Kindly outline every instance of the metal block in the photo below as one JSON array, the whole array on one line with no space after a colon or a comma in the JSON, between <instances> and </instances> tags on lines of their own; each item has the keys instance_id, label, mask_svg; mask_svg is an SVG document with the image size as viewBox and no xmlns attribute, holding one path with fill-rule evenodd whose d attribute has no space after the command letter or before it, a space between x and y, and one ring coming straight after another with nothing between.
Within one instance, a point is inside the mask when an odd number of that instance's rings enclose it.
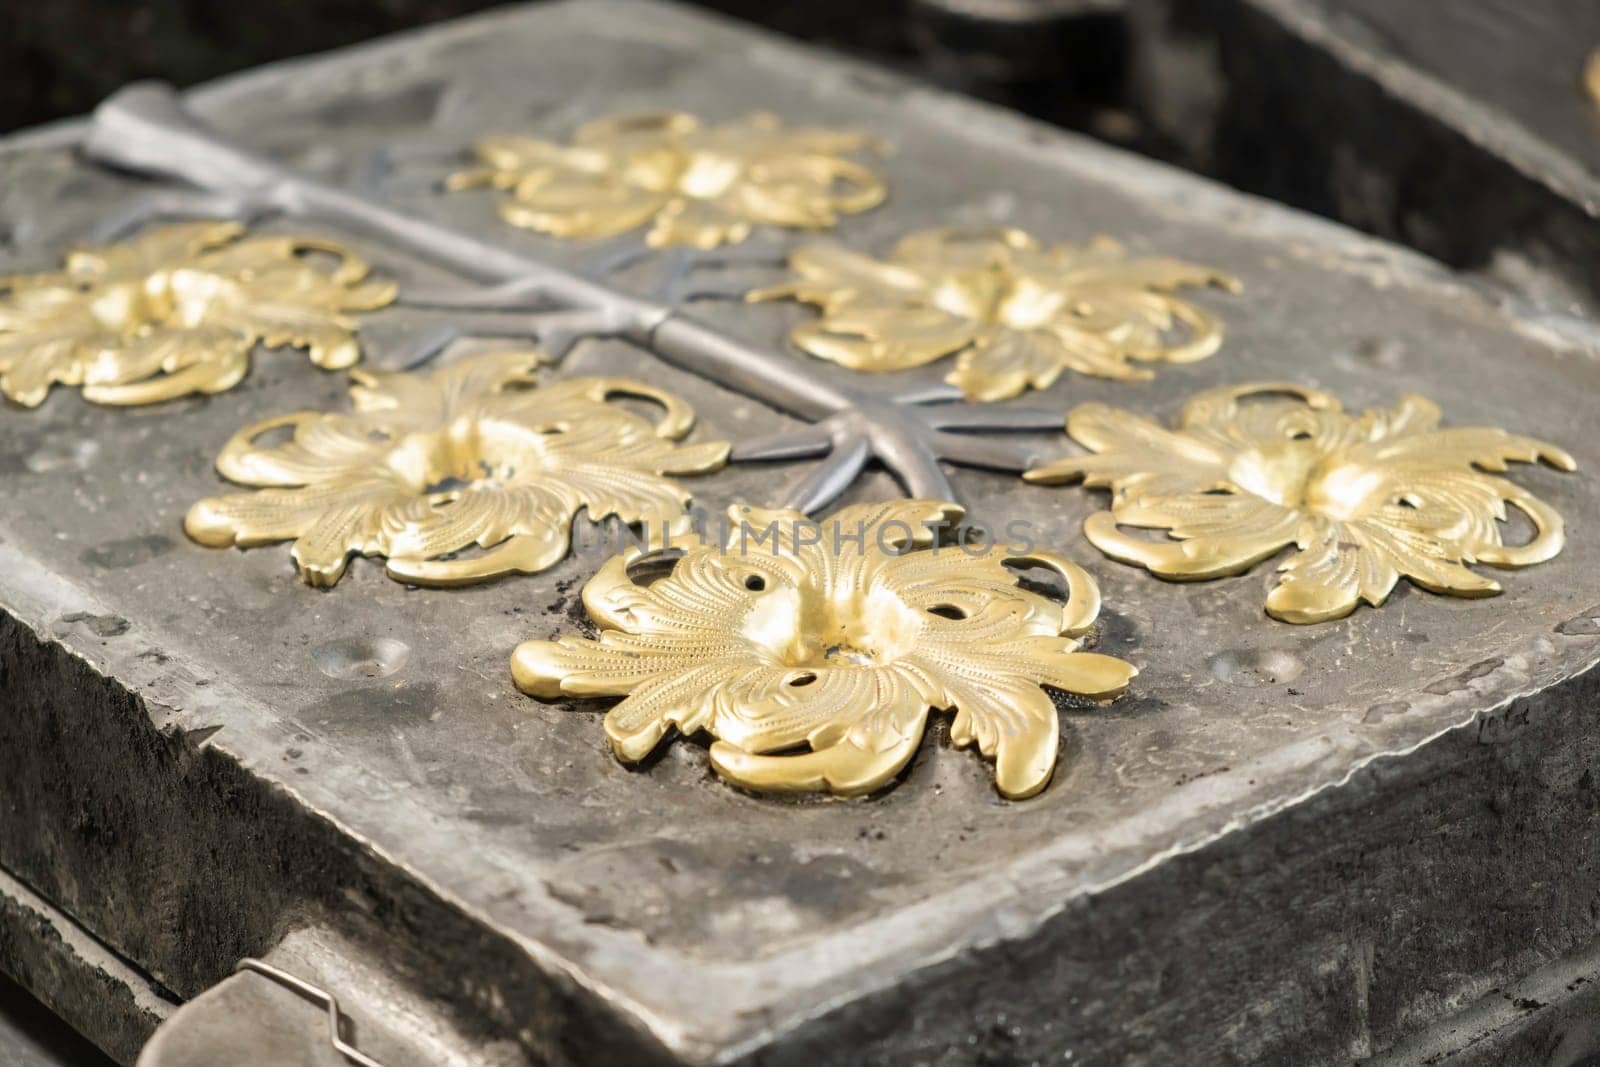
<instances>
[{"instance_id":1,"label":"metal block","mask_svg":"<svg viewBox=\"0 0 1600 1067\"><path fill-rule=\"evenodd\" d=\"M1600 452L1593 431L1600 375L1591 333L1539 320L1414 253L990 109L668 6L590 1L515 9L213 84L186 98L205 122L277 162L539 263L574 267L593 251L503 225L490 195L440 195L428 153L510 130L561 140L581 121L624 110L673 108L726 120L760 107L791 121L861 129L893 143L888 202L840 227L842 242L877 256L907 231L948 224L1016 225L1055 243L1111 234L1136 251L1206 264L1242 280L1243 292L1194 297L1227 324L1221 352L1132 384L1068 374L1026 402L1059 409L1094 401L1169 420L1194 392L1237 382L1288 380L1329 390L1356 411L1422 392L1457 426L1494 425L1559 443L1577 460L1577 474L1527 467L1513 476L1567 518L1568 548L1550 562L1505 574L1499 598L1455 600L1403 585L1385 606L1316 626L1287 626L1262 612L1271 566L1215 582L1175 585L1099 556L1080 532L1105 495L952 467L953 491L985 521L1027 520L1096 577L1105 598L1096 646L1141 668L1130 694L1106 707L1062 706L1063 756L1050 787L1026 802L1002 799L986 762L948 746L940 724L895 787L868 799L776 799L735 790L709 772L701 746L682 740L634 771L612 757L594 701L536 702L513 689L507 659L519 641L585 631L578 591L600 562L580 552L546 572L458 590L408 588L362 560L331 590L301 583L284 548L205 549L184 537L185 511L223 488L212 461L235 429L280 411L342 409L348 383L288 353L261 352L237 389L151 408L104 409L62 389L36 409L0 411L0 865L168 990L193 998L293 936L341 946L444 1021L418 1030L548 1063L964 1063L1245 1060L1338 1063L1398 1047L1480 997L1583 951L1596 939L1600 650ZM83 160L73 125L0 146L6 271L39 270L148 185ZM552 375L626 375L686 397L702 416L696 439L745 440L802 422L622 340L582 341ZM782 358L796 381L856 386L862 379L788 346L788 331L814 314L801 306L697 301L697 319ZM742 463L691 484L702 504L769 503L800 470ZM373 364L404 360L438 315L396 306L362 319ZM452 282L438 265L358 233L333 232L404 288ZM869 381L871 387L937 386L949 368L939 363ZM895 498L901 489L881 470L853 484L846 500ZM1061 433L1023 435L1046 453L1073 450ZM267 232L302 232L306 220L275 220ZM361 1012L360 981L339 1002Z\"/></svg>"}]
</instances>

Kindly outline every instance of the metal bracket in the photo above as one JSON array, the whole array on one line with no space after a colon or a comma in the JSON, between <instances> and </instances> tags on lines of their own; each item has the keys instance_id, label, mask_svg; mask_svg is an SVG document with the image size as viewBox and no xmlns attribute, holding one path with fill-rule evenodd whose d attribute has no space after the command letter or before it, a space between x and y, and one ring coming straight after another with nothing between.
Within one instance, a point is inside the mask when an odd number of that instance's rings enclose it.
<instances>
[{"instance_id":1,"label":"metal bracket","mask_svg":"<svg viewBox=\"0 0 1600 1067\"><path fill-rule=\"evenodd\" d=\"M313 1064L327 1062L327 1054L317 1052L317 1043L292 1016L286 1016L281 1003L255 975L325 1009L327 1021L326 1043L342 1062L360 1067L385 1067L344 1038L349 1025L335 994L317 984L257 958L240 959L231 976L187 1003L156 1031L141 1053L136 1067L210 1067L226 1061Z\"/></svg>"},{"instance_id":2,"label":"metal bracket","mask_svg":"<svg viewBox=\"0 0 1600 1067\"><path fill-rule=\"evenodd\" d=\"M384 951L363 946L319 925L292 931L263 958L240 959L232 974L179 1007L156 1031L138 1056L137 1067L217 1067L224 1064L266 1064L300 1067L503 1067L525 1061L511 1043L462 1033L453 1017L397 976ZM325 1017L325 1025L316 1025L316 1009Z\"/></svg>"},{"instance_id":3,"label":"metal bracket","mask_svg":"<svg viewBox=\"0 0 1600 1067\"><path fill-rule=\"evenodd\" d=\"M325 1007L328 1021L328 1039L334 1049L358 1067L384 1067L378 1061L366 1055L342 1038L343 1017L336 997L331 993L286 971L254 958L244 958L235 966L235 973L250 971L263 975L308 999Z\"/></svg>"}]
</instances>

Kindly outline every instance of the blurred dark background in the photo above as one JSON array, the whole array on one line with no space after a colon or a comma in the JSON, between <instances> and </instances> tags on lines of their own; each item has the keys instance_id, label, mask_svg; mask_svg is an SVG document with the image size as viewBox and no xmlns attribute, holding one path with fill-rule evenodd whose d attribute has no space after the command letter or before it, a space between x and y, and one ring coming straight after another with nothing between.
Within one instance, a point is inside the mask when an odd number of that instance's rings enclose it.
<instances>
[{"instance_id":1,"label":"blurred dark background","mask_svg":"<svg viewBox=\"0 0 1600 1067\"><path fill-rule=\"evenodd\" d=\"M285 0L256 4L190 0L6 0L0 26L0 130L12 130L86 112L121 85L140 78L158 78L186 86L283 58L321 51L497 6L489 0ZM1122 139L1130 134L1127 118L1114 112L1125 58L1116 0L689 0L692 4L840 51L852 53L1076 127L1106 126L1102 133Z\"/></svg>"},{"instance_id":2,"label":"blurred dark background","mask_svg":"<svg viewBox=\"0 0 1600 1067\"><path fill-rule=\"evenodd\" d=\"M497 6L486 0L281 0L269 3L231 3L214 0L13 0L5 5L0 45L0 124L9 129L81 113L129 80L156 77L187 85L275 60L329 49ZM859 41L862 47L892 52L899 47L897 2L848 5L831 0L729 0L714 7L812 39Z\"/></svg>"}]
</instances>

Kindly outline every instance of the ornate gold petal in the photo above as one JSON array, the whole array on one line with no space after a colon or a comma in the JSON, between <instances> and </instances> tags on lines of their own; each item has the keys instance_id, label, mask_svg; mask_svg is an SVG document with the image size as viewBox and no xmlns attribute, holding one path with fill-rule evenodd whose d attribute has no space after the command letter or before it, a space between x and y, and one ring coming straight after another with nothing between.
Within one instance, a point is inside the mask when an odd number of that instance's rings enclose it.
<instances>
[{"instance_id":1,"label":"ornate gold petal","mask_svg":"<svg viewBox=\"0 0 1600 1067\"><path fill-rule=\"evenodd\" d=\"M377 512L369 503L351 502L342 499L316 517L307 530L296 539L291 548L291 556L305 581L314 587L331 588L343 576L351 554L363 553L373 538Z\"/></svg>"},{"instance_id":2,"label":"ornate gold petal","mask_svg":"<svg viewBox=\"0 0 1600 1067\"><path fill-rule=\"evenodd\" d=\"M1068 582L1068 604L1041 611L1036 601L1023 610L1002 600L953 604L968 622L951 622L934 628L911 659L925 677L938 682L929 699L958 709L950 733L957 748L976 743L981 753L996 759L996 783L1001 792L1014 800L1033 795L1046 785L1053 770L1060 734L1054 706L1039 686L1044 685L1096 699L1111 699L1121 694L1138 671L1131 665L1109 656L1081 652L1071 635L1084 633L1099 612L1099 594L1088 574L1055 554L1041 552L1025 557L1005 557L1015 564L1040 564L1056 571ZM1003 571L1006 565L995 559L992 566Z\"/></svg>"},{"instance_id":3,"label":"ornate gold petal","mask_svg":"<svg viewBox=\"0 0 1600 1067\"><path fill-rule=\"evenodd\" d=\"M1506 546L1500 541L1497 529L1494 539L1485 536L1479 537L1472 554L1478 562L1506 568L1526 566L1547 561L1559 553L1564 545L1564 523L1560 515L1550 506L1520 487L1499 478L1493 482L1500 489L1502 501L1523 512L1535 528L1535 536L1522 546Z\"/></svg>"},{"instance_id":4,"label":"ornate gold petal","mask_svg":"<svg viewBox=\"0 0 1600 1067\"><path fill-rule=\"evenodd\" d=\"M486 547L500 543L513 533L520 513L529 517L529 525L543 528L562 520L565 501L557 494L520 493L497 486L490 488L469 486L464 489L401 497L379 517L381 553L390 560L423 560L452 554L474 545Z\"/></svg>"},{"instance_id":5,"label":"ornate gold petal","mask_svg":"<svg viewBox=\"0 0 1600 1067\"><path fill-rule=\"evenodd\" d=\"M192 266L172 271L168 284L177 319L186 323L196 321L230 329L252 345L304 348L314 364L325 369L343 369L360 360L360 350L355 338L356 323L343 312L374 309L390 303L396 295L395 284L365 282L369 269L365 261L335 243L294 238L256 238L213 252ZM336 257L336 266L327 273L302 257L310 251Z\"/></svg>"},{"instance_id":6,"label":"ornate gold petal","mask_svg":"<svg viewBox=\"0 0 1600 1067\"><path fill-rule=\"evenodd\" d=\"M1155 373L1134 363L1135 353L1124 334L1114 331L1107 335L1083 328L1078 323L1058 323L1045 330L1029 331L1041 356L1055 365L1055 371L1070 370L1087 375L1125 381L1140 381L1153 379ZM1050 381L1057 375L1051 374Z\"/></svg>"},{"instance_id":7,"label":"ornate gold petal","mask_svg":"<svg viewBox=\"0 0 1600 1067\"><path fill-rule=\"evenodd\" d=\"M17 404L32 408L43 402L53 384L80 385L100 343L106 339L104 329L90 304L82 299L79 288L65 275L60 273L0 278L0 392Z\"/></svg>"},{"instance_id":8,"label":"ornate gold petal","mask_svg":"<svg viewBox=\"0 0 1600 1067\"><path fill-rule=\"evenodd\" d=\"M1107 555L1121 562L1142 566L1161 577L1176 580L1203 580L1236 574L1277 553L1289 542L1292 531L1280 539L1255 537L1239 538L1197 538L1184 541L1161 541L1133 536L1119 528L1114 513L1096 513L1085 521L1084 531L1088 541Z\"/></svg>"},{"instance_id":9,"label":"ornate gold petal","mask_svg":"<svg viewBox=\"0 0 1600 1067\"><path fill-rule=\"evenodd\" d=\"M79 247L68 250L65 260L66 273L79 284L122 281L140 284L148 277L210 250L226 245L244 234L245 228L238 223L213 220L201 220L174 223L154 228L118 244Z\"/></svg>"},{"instance_id":10,"label":"ornate gold petal","mask_svg":"<svg viewBox=\"0 0 1600 1067\"><path fill-rule=\"evenodd\" d=\"M1499 582L1471 571L1458 560L1448 541L1442 541L1429 526L1409 529L1386 514L1339 525L1339 533L1329 538L1337 545L1356 545L1360 551L1360 570L1357 575L1357 588L1361 598L1377 608L1397 582L1406 577L1430 592L1449 593L1458 597L1487 597L1499 592ZM1498 530L1492 534L1499 540Z\"/></svg>"},{"instance_id":11,"label":"ornate gold petal","mask_svg":"<svg viewBox=\"0 0 1600 1067\"><path fill-rule=\"evenodd\" d=\"M1359 536L1344 523L1313 519L1308 523L1313 534L1300 541L1301 551L1281 565L1279 582L1267 597L1266 608L1268 614L1283 621L1302 624L1330 621L1348 615L1359 603L1364 560L1373 562L1370 569L1382 569L1388 561L1370 547L1352 539Z\"/></svg>"},{"instance_id":12,"label":"ornate gold petal","mask_svg":"<svg viewBox=\"0 0 1600 1067\"><path fill-rule=\"evenodd\" d=\"M385 566L385 573L396 580L414 585L447 588L469 585L512 573L532 574L548 569L566 557L570 547L570 528L552 525L526 533L515 534L483 554L468 558L442 560L411 557L390 557Z\"/></svg>"},{"instance_id":13,"label":"ornate gold petal","mask_svg":"<svg viewBox=\"0 0 1600 1067\"><path fill-rule=\"evenodd\" d=\"M581 161L573 151L552 143L522 136L494 136L483 139L475 147L475 153L482 165L449 175L445 180L445 187L452 191L489 186L503 189L514 187L531 173L543 173L552 168L566 166L572 169L582 169ZM595 169L599 169L605 157L596 156Z\"/></svg>"},{"instance_id":14,"label":"ornate gold petal","mask_svg":"<svg viewBox=\"0 0 1600 1067\"><path fill-rule=\"evenodd\" d=\"M350 371L352 405L357 413L378 417L378 430L409 432L462 417L479 418L485 405L506 406L532 402L537 395L524 390L537 384L537 369L551 361L543 354L530 348L487 352L440 366L430 374L360 368ZM344 423L325 423L346 432ZM375 421L366 417L361 423Z\"/></svg>"},{"instance_id":15,"label":"ornate gold petal","mask_svg":"<svg viewBox=\"0 0 1600 1067\"><path fill-rule=\"evenodd\" d=\"M616 514L627 521L679 519L690 495L664 475L717 469L728 455L726 443L675 444L694 422L692 412L678 397L627 379L580 379L542 390L534 387L533 371L543 358L534 352L495 352L442 367L430 375L356 371L351 414L298 413L256 423L235 434L218 458L218 470L235 482L263 487L259 491L203 501L191 510L185 529L205 545L252 544L296 538L294 554L307 581L322 585L337 582L349 553L386 556L391 577L420 584L459 585L508 573L540 571L566 556L571 523L581 509L594 519ZM616 394L658 400L665 412L658 424L607 401ZM280 428L293 428L289 441L263 447L260 438ZM482 554L440 559L474 547L486 549Z\"/></svg>"},{"instance_id":16,"label":"ornate gold petal","mask_svg":"<svg viewBox=\"0 0 1600 1067\"><path fill-rule=\"evenodd\" d=\"M1348 523L1326 522L1315 525L1315 536L1302 540L1302 551L1284 563L1279 585L1268 595L1267 611L1276 618L1295 623L1311 623L1340 618L1351 613L1361 600L1375 607L1381 606L1402 576L1430 592L1466 597L1490 596L1501 591L1500 585L1453 560L1448 545L1425 533L1372 520Z\"/></svg>"},{"instance_id":17,"label":"ornate gold petal","mask_svg":"<svg viewBox=\"0 0 1600 1067\"><path fill-rule=\"evenodd\" d=\"M1575 469L1571 455L1553 445L1491 428L1438 429L1439 409L1421 397L1407 396L1392 410L1349 415L1326 393L1278 382L1207 390L1186 403L1177 430L1167 430L1146 419L1097 405L1085 405L1068 414L1068 432L1096 454L1055 461L1024 476L1044 483L1076 480L1112 490L1111 510L1089 516L1084 533L1104 553L1167 578L1194 580L1239 573L1294 541L1300 551L1285 562L1265 607L1271 616L1293 623L1322 622L1349 614L1361 600L1380 607L1401 576L1432 592L1469 597L1494 595L1501 586L1469 569L1474 562L1514 568L1551 559L1563 546L1562 520L1555 510L1518 485L1494 475L1513 462L1543 462L1562 471ZM1509 506L1524 512L1536 534L1526 545L1505 546L1500 527ZM1165 540L1134 536L1123 527L1165 531Z\"/></svg>"},{"instance_id":18,"label":"ornate gold petal","mask_svg":"<svg viewBox=\"0 0 1600 1067\"><path fill-rule=\"evenodd\" d=\"M347 367L360 357L354 322L345 313L382 307L396 296L393 283L369 281L367 263L337 243L300 238L244 238L242 228L232 223L200 222L161 227L123 244L75 250L67 255L66 272L0 282L0 391L19 404L39 404L52 384L81 385L90 402L121 405L148 404L196 393L216 393L231 388L246 375L254 346L306 348L314 364L329 368ZM329 269L306 256L310 252L335 258Z\"/></svg>"},{"instance_id":19,"label":"ornate gold petal","mask_svg":"<svg viewBox=\"0 0 1600 1067\"><path fill-rule=\"evenodd\" d=\"M1332 450L1360 440L1367 427L1360 420L1345 418L1339 401L1323 391L1286 382L1274 382L1218 387L1202 391L1185 403L1178 419L1185 438L1211 445L1231 461L1238 450L1276 444L1286 437L1308 439L1317 449ZM1290 397L1300 403L1261 403L1263 399Z\"/></svg>"},{"instance_id":20,"label":"ornate gold petal","mask_svg":"<svg viewBox=\"0 0 1600 1067\"><path fill-rule=\"evenodd\" d=\"M831 242L819 242L801 247L790 254L789 264L796 276L792 281L746 294L748 301L791 299L815 304L829 311L839 302L859 300L865 293L880 293L888 306L921 299L927 283L920 274L909 268L879 261Z\"/></svg>"},{"instance_id":21,"label":"ornate gold petal","mask_svg":"<svg viewBox=\"0 0 1600 1067\"><path fill-rule=\"evenodd\" d=\"M1041 688L965 685L954 686L948 694L957 701L958 713L951 727L951 741L957 748L976 744L980 752L996 760L996 783L1001 793L1011 799L1024 799L1040 792L1053 774L1059 742L1059 722L1054 704Z\"/></svg>"},{"instance_id":22,"label":"ornate gold petal","mask_svg":"<svg viewBox=\"0 0 1600 1067\"><path fill-rule=\"evenodd\" d=\"M56 336L28 342L17 340L8 341L0 335L0 390L9 400L23 407L36 407L44 402L53 384L78 385L83 381L85 360L80 338Z\"/></svg>"},{"instance_id":23,"label":"ornate gold petal","mask_svg":"<svg viewBox=\"0 0 1600 1067\"><path fill-rule=\"evenodd\" d=\"M712 766L729 781L757 790L868 793L884 786L911 760L932 710L955 709L954 737L996 759L997 786L1007 797L1024 798L1045 787L1056 763L1060 727L1044 685L1106 700L1121 692L1135 671L1120 660L1080 652L1077 638L1092 624L1100 603L1094 583L1081 569L1050 553L1017 556L934 549L935 527L960 519L961 508L947 502L914 500L848 507L816 525L797 512L734 506L726 544L689 546L667 576L639 586L630 571L652 557L637 549L608 561L584 589L583 604L601 629L598 637L523 642L512 656L512 673L519 688L538 697L625 695L607 716L606 733L619 759L640 761L672 728L713 735ZM1066 603L1019 587L1012 565L1051 567L1067 583Z\"/></svg>"},{"instance_id":24,"label":"ornate gold petal","mask_svg":"<svg viewBox=\"0 0 1600 1067\"><path fill-rule=\"evenodd\" d=\"M102 350L86 372L82 384L84 398L98 404L131 406L155 403L187 395L220 393L232 388L249 372L251 339L219 326L204 325L190 329L160 328L134 341L110 350Z\"/></svg>"},{"instance_id":25,"label":"ornate gold petal","mask_svg":"<svg viewBox=\"0 0 1600 1067\"><path fill-rule=\"evenodd\" d=\"M1002 331L981 337L958 357L956 367L945 380L958 387L970 399L981 401L1003 400L1018 395L1029 388L1046 389L1069 364L1059 341L1041 331Z\"/></svg>"},{"instance_id":26,"label":"ornate gold petal","mask_svg":"<svg viewBox=\"0 0 1600 1067\"><path fill-rule=\"evenodd\" d=\"M887 195L887 186L882 177L868 167L843 159L820 155L763 160L748 169L747 180L736 185L725 195L731 209L759 223L798 229L828 229L835 225L840 214L860 213L882 204Z\"/></svg>"},{"instance_id":27,"label":"ornate gold petal","mask_svg":"<svg viewBox=\"0 0 1600 1067\"><path fill-rule=\"evenodd\" d=\"M251 547L280 541L297 539L311 532L325 516L352 505L371 515L374 523L368 529L373 532L383 510L399 499L398 487L388 480L343 478L298 490L266 489L251 493L237 493L203 499L192 507L185 518L185 532L198 543L212 547ZM349 543L347 551L363 551L372 536L371 532Z\"/></svg>"},{"instance_id":28,"label":"ornate gold petal","mask_svg":"<svg viewBox=\"0 0 1600 1067\"><path fill-rule=\"evenodd\" d=\"M724 207L720 201L699 200L680 196L673 199L655 214L655 221L646 238L651 247L685 246L708 250L724 244L740 243L746 239L752 230L751 220Z\"/></svg>"},{"instance_id":29,"label":"ornate gold petal","mask_svg":"<svg viewBox=\"0 0 1600 1067\"><path fill-rule=\"evenodd\" d=\"M713 768L724 778L747 789L765 792L828 792L842 796L868 795L882 788L908 764L920 746L929 709L925 702L908 693L887 712L876 717L880 727L870 734L855 733L803 753L777 756L753 753L721 739L712 745L709 754ZM1050 751L1050 765L1053 770L1054 750Z\"/></svg>"},{"instance_id":30,"label":"ornate gold petal","mask_svg":"<svg viewBox=\"0 0 1600 1067\"><path fill-rule=\"evenodd\" d=\"M717 689L727 684L727 670L718 666L687 666L681 674L658 676L639 688L609 711L603 723L606 737L617 757L629 762L638 762L655 750L671 727L690 734L704 728L718 702Z\"/></svg>"},{"instance_id":31,"label":"ornate gold petal","mask_svg":"<svg viewBox=\"0 0 1600 1067\"><path fill-rule=\"evenodd\" d=\"M516 225L563 238L607 238L650 224L647 240L653 246L684 245L706 249L745 240L755 224L812 229L830 228L841 214L857 214L881 203L887 190L880 174L842 157L846 153L878 147L869 137L820 129L786 129L775 116L762 114L719 126L706 127L694 116L672 112L608 117L588 123L576 130L568 147L516 136L489 138L477 146L481 166L451 176L445 186L451 190L491 187L509 191L499 210L503 219Z\"/></svg>"},{"instance_id":32,"label":"ornate gold petal","mask_svg":"<svg viewBox=\"0 0 1600 1067\"><path fill-rule=\"evenodd\" d=\"M324 483L346 472L378 468L375 461L383 442L372 437L382 431L370 430L353 419L336 419L313 412L300 412L269 418L242 428L225 444L216 461L217 470L225 479L244 485L287 487ZM259 439L275 430L288 428L293 432L288 440L276 446L260 446Z\"/></svg>"},{"instance_id":33,"label":"ornate gold petal","mask_svg":"<svg viewBox=\"0 0 1600 1067\"><path fill-rule=\"evenodd\" d=\"M682 112L645 112L606 116L585 122L575 130L572 139L575 144L608 150L624 147L636 149L651 149L702 130L702 123L698 117ZM746 117L742 122L730 123L729 127L743 131L747 123L766 128L777 121L769 115L758 113Z\"/></svg>"},{"instance_id":34,"label":"ornate gold petal","mask_svg":"<svg viewBox=\"0 0 1600 1067\"><path fill-rule=\"evenodd\" d=\"M655 218L675 201L668 192L631 186L609 175L580 173L559 173L526 179L517 185L513 196L501 202L499 213L502 219L512 225L567 239L592 239L612 237L633 230Z\"/></svg>"},{"instance_id":35,"label":"ornate gold petal","mask_svg":"<svg viewBox=\"0 0 1600 1067\"><path fill-rule=\"evenodd\" d=\"M1095 454L1060 458L1024 473L1024 480L1042 484L1063 484L1081 479L1087 488L1116 488L1119 495L1132 497L1148 495L1168 496L1207 491L1226 485L1226 471L1234 450L1231 443L1210 440L1199 434L1168 430L1145 416L1099 404L1083 404L1069 411L1066 421L1067 433Z\"/></svg>"},{"instance_id":36,"label":"ornate gold petal","mask_svg":"<svg viewBox=\"0 0 1600 1067\"><path fill-rule=\"evenodd\" d=\"M804 246L790 256L793 281L747 294L753 300L789 298L817 306L821 319L794 330L794 341L804 350L858 370L881 371L918 365L960 351L960 361L949 379L971 399L986 401L1012 397L1027 388L1047 388L1064 369L1101 377L1137 380L1151 375L1131 361L1193 362L1219 350L1224 330L1217 316L1172 294L1179 287L1205 285L1236 292L1239 282L1221 272L1171 259L1129 259L1115 242L1098 241L1082 249L1063 245L1045 251L1031 235L1011 228L942 228L909 234L881 261L824 244Z\"/></svg>"},{"instance_id":37,"label":"ornate gold petal","mask_svg":"<svg viewBox=\"0 0 1600 1067\"><path fill-rule=\"evenodd\" d=\"M694 425L694 412L687 402L665 390L629 379L610 377L586 377L547 384L540 392L523 394L522 402L557 411L571 398L580 398L591 403L603 403L619 397L629 397L648 400L660 407L662 414L654 429L656 436L676 441L687 435ZM727 447L719 444L711 447Z\"/></svg>"},{"instance_id":38,"label":"ornate gold petal","mask_svg":"<svg viewBox=\"0 0 1600 1067\"><path fill-rule=\"evenodd\" d=\"M969 323L930 309L902 317L887 313L875 317L861 311L849 317L855 331L839 327L834 322L800 324L793 329L790 337L798 347L812 355L854 370L869 372L883 372L924 365L960 349L973 341L973 329Z\"/></svg>"},{"instance_id":39,"label":"ornate gold petal","mask_svg":"<svg viewBox=\"0 0 1600 1067\"><path fill-rule=\"evenodd\" d=\"M581 505L565 487L525 485L488 491L472 488L426 498L410 497L386 513L377 550L387 557L386 572L392 578L413 584L438 587L461 586L512 573L537 573L564 559L570 547L571 514ZM475 545L489 551L446 559Z\"/></svg>"}]
</instances>

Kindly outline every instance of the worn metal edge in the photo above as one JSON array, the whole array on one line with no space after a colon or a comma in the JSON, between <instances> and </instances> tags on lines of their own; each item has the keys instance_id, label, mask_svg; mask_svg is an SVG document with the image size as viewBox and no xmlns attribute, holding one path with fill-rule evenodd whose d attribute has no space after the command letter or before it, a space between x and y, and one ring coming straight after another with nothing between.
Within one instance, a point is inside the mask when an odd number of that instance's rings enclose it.
<instances>
[{"instance_id":1,"label":"worn metal edge","mask_svg":"<svg viewBox=\"0 0 1600 1067\"><path fill-rule=\"evenodd\" d=\"M1574 1065L1600 1047L1600 939L1577 952L1554 961L1502 989L1496 989L1463 1010L1369 1061L1371 1067L1425 1067L1448 1062L1460 1067L1474 1064L1540 1063Z\"/></svg>"},{"instance_id":2,"label":"worn metal edge","mask_svg":"<svg viewBox=\"0 0 1600 1067\"><path fill-rule=\"evenodd\" d=\"M1377 39L1356 39L1315 8L1298 0L1244 0L1267 12L1309 44L1322 47L1349 68L1376 83L1389 92L1456 130L1463 138L1481 146L1526 177L1580 207L1592 217L1600 219L1600 177L1498 108L1456 89L1432 75L1404 63L1387 51ZM1581 91L1575 80L1574 93Z\"/></svg>"},{"instance_id":3,"label":"worn metal edge","mask_svg":"<svg viewBox=\"0 0 1600 1067\"><path fill-rule=\"evenodd\" d=\"M0 868L0 969L113 1059L130 1065L151 1033L178 1007L171 995L14 877Z\"/></svg>"},{"instance_id":4,"label":"worn metal edge","mask_svg":"<svg viewBox=\"0 0 1600 1067\"><path fill-rule=\"evenodd\" d=\"M1501 112L1396 59L1378 43L1340 31L1335 22L1299 0L1221 0L1188 6L1168 0L1131 0L1130 9L1137 72L1133 94L1163 134L1181 140L1191 125L1243 120L1251 130L1265 121L1287 122L1290 134L1274 152L1253 152L1273 165L1234 165L1231 155L1205 165L1234 181L1310 204L1325 217L1354 216L1350 223L1433 258L1458 262L1473 273L1456 276L1513 317L1534 325L1544 343L1564 348L1563 339L1593 351L1600 342L1600 326L1577 306L1592 306L1597 292L1586 270L1595 244L1580 237L1600 214L1600 174L1594 174ZM1457 164L1439 170L1471 190L1498 189L1492 201L1510 214L1509 241L1496 225L1457 226L1456 219L1482 213L1483 203L1441 216L1411 195L1370 220L1347 208L1325 165L1304 170L1305 161L1349 146L1366 150L1355 158L1387 169L1414 167L1407 154L1418 140ZM1163 99L1174 84L1158 73L1171 65L1191 67L1197 59L1208 68L1203 76L1228 86L1200 115L1172 113ZM1263 78L1259 69L1240 75L1222 68L1228 45L1252 55L1273 54L1280 69ZM1384 107L1405 127L1374 151L1367 141L1370 129L1353 116L1371 114ZM1339 87L1339 104L1306 105L1317 94L1298 91L1303 69L1326 63L1327 73L1316 88ZM1400 210L1423 219L1434 232L1410 233ZM1272 106L1240 106L1232 100L1241 89L1254 101L1283 101ZM1188 144L1189 151L1214 152L1218 130L1206 129L1204 148ZM1496 262L1501 250L1533 261ZM1446 189L1442 202L1452 202L1459 189Z\"/></svg>"}]
</instances>

